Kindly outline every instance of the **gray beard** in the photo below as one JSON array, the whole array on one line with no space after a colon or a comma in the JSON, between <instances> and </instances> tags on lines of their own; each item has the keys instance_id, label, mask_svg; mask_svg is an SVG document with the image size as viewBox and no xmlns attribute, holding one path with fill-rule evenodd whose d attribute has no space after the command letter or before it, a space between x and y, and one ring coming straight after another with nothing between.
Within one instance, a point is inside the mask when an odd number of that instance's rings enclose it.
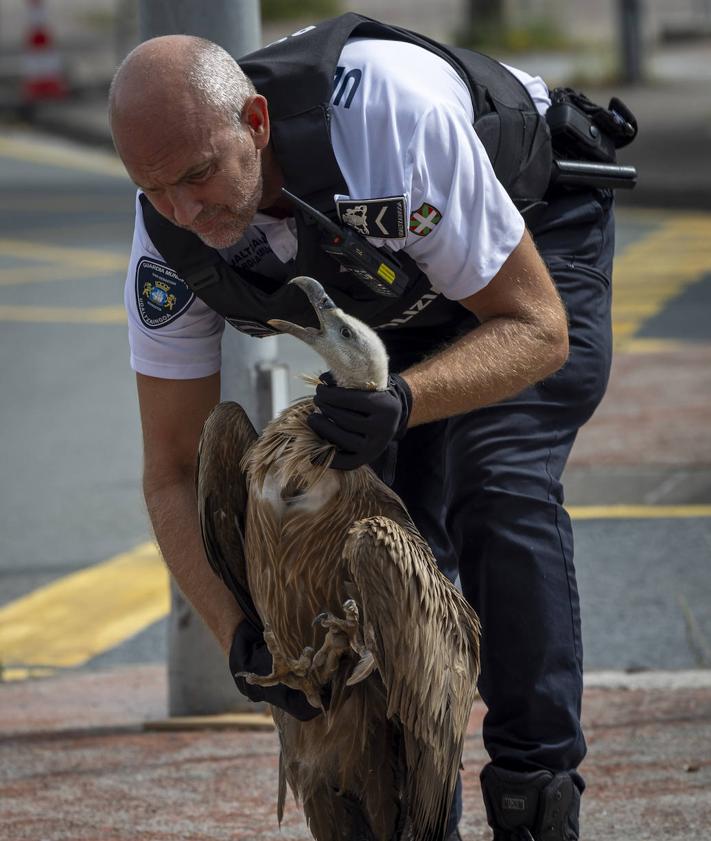
<instances>
[{"instance_id":1,"label":"gray beard","mask_svg":"<svg viewBox=\"0 0 711 841\"><path fill-rule=\"evenodd\" d=\"M208 236L196 234L203 243L215 249L225 249L236 245L242 238L246 230L252 222L259 207L263 190L263 182L261 170L257 169L256 180L248 202L244 207L231 213L223 226ZM240 192L239 183L236 187L236 192Z\"/></svg>"},{"instance_id":2,"label":"gray beard","mask_svg":"<svg viewBox=\"0 0 711 841\"><path fill-rule=\"evenodd\" d=\"M223 232L217 232L210 237L196 233L199 239L206 245L214 249L227 249L237 244L242 237L248 225L240 229L235 230L236 226L230 226Z\"/></svg>"}]
</instances>

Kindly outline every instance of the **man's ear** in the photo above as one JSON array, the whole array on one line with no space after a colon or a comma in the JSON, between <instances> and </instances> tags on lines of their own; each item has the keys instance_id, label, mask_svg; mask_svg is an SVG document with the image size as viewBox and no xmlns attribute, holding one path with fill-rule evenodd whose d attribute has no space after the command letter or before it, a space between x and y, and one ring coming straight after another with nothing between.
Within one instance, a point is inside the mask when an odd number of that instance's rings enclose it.
<instances>
[{"instance_id":1,"label":"man's ear","mask_svg":"<svg viewBox=\"0 0 711 841\"><path fill-rule=\"evenodd\" d=\"M246 129L250 132L258 149L266 147L269 141L270 133L270 125L267 101L263 96L257 94L249 97L246 101L242 111L241 120Z\"/></svg>"}]
</instances>

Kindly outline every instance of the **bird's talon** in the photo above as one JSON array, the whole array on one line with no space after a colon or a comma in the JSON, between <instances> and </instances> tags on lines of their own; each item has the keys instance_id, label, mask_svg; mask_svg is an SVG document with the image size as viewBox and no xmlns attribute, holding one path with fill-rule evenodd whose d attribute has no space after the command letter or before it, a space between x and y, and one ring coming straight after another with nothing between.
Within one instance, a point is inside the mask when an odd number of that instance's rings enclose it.
<instances>
[{"instance_id":1,"label":"bird's talon","mask_svg":"<svg viewBox=\"0 0 711 841\"><path fill-rule=\"evenodd\" d=\"M245 672L238 672L234 674L234 678L244 678L248 684L253 685L254 683L254 678L259 677L253 673Z\"/></svg>"},{"instance_id":2,"label":"bird's talon","mask_svg":"<svg viewBox=\"0 0 711 841\"><path fill-rule=\"evenodd\" d=\"M346 686L352 686L363 681L372 673L375 668L375 660L372 653L366 649L363 649L360 659L356 664L350 676L346 682Z\"/></svg>"}]
</instances>

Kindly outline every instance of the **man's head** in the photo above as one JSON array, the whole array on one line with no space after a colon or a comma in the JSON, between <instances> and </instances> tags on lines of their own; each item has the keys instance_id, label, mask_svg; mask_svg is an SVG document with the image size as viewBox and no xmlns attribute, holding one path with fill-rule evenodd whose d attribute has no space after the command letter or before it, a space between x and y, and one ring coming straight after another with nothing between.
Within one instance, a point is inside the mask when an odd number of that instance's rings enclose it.
<instances>
[{"instance_id":1,"label":"man's head","mask_svg":"<svg viewBox=\"0 0 711 841\"><path fill-rule=\"evenodd\" d=\"M189 36L171 35L145 41L128 55L115 74L109 97L109 115L115 146L129 174L160 213L179 226L192 231L211 247L226 247L238 241L263 200L262 158L269 141L269 122L266 100L257 94L251 82L225 50L206 40Z\"/></svg>"}]
</instances>

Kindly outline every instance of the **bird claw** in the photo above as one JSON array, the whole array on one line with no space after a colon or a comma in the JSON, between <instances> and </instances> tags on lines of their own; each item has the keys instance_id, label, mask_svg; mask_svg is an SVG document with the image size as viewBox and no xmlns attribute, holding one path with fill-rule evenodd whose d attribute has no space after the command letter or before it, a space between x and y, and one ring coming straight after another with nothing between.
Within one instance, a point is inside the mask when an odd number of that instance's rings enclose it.
<instances>
[{"instance_id":1,"label":"bird claw","mask_svg":"<svg viewBox=\"0 0 711 841\"><path fill-rule=\"evenodd\" d=\"M345 614L344 618L337 617L332 613L328 611L323 611L314 618L312 625L320 624L328 631L339 631L346 635L350 642L359 634L359 609L354 599L350 598L343 603L342 608Z\"/></svg>"},{"instance_id":2,"label":"bird claw","mask_svg":"<svg viewBox=\"0 0 711 841\"><path fill-rule=\"evenodd\" d=\"M351 662L355 659L355 664L346 682L349 687L363 681L372 673L376 666L372 652L365 645L361 631L359 608L354 598L348 598L342 603L343 617L339 617L328 611L322 611L312 621L313 626L319 625L327 631L321 647L315 653L314 648L307 646L298 658L292 659L284 656L270 627L266 626L264 636L272 657L272 673L264 676L242 671L235 676L242 677L250 684L266 687L280 683L303 692L310 704L322 709L321 690L328 685L339 670L342 659L347 656Z\"/></svg>"},{"instance_id":3,"label":"bird claw","mask_svg":"<svg viewBox=\"0 0 711 841\"><path fill-rule=\"evenodd\" d=\"M352 686L361 682L371 674L375 668L375 660L372 653L365 648L346 683L347 686Z\"/></svg>"},{"instance_id":4,"label":"bird claw","mask_svg":"<svg viewBox=\"0 0 711 841\"><path fill-rule=\"evenodd\" d=\"M235 677L243 677L250 683L254 685L267 686L283 683L293 688L303 688L298 684L308 678L314 655L314 647L306 646L298 658L285 657L277 647L274 635L270 634L267 641L269 650L272 657L272 672L267 675L261 675L249 672L238 672Z\"/></svg>"},{"instance_id":5,"label":"bird claw","mask_svg":"<svg viewBox=\"0 0 711 841\"><path fill-rule=\"evenodd\" d=\"M347 685L354 685L365 679L375 669L375 661L373 655L365 646L360 628L358 606L354 598L348 598L342 606L345 617L340 618L327 611L318 614L313 621L314 625L320 624L326 631L324 642L314 656L311 668L317 677L317 681L324 685L335 675L338 670L341 659L353 651L359 658L350 677L346 680Z\"/></svg>"},{"instance_id":6,"label":"bird claw","mask_svg":"<svg viewBox=\"0 0 711 841\"><path fill-rule=\"evenodd\" d=\"M248 684L253 685L270 686L279 681L271 681L272 675L265 676L261 676L255 673L241 671L234 674L234 678L243 678Z\"/></svg>"},{"instance_id":7,"label":"bird claw","mask_svg":"<svg viewBox=\"0 0 711 841\"><path fill-rule=\"evenodd\" d=\"M276 647L273 633L269 640L269 646L273 661L272 673L268 675L261 675L245 671L236 673L235 677L245 679L248 684L266 687L282 684L292 689L300 691L306 696L308 702L314 707L323 709L320 687L314 680L311 667L314 656L314 649L310 646L306 646L299 658L287 658L280 654Z\"/></svg>"}]
</instances>

